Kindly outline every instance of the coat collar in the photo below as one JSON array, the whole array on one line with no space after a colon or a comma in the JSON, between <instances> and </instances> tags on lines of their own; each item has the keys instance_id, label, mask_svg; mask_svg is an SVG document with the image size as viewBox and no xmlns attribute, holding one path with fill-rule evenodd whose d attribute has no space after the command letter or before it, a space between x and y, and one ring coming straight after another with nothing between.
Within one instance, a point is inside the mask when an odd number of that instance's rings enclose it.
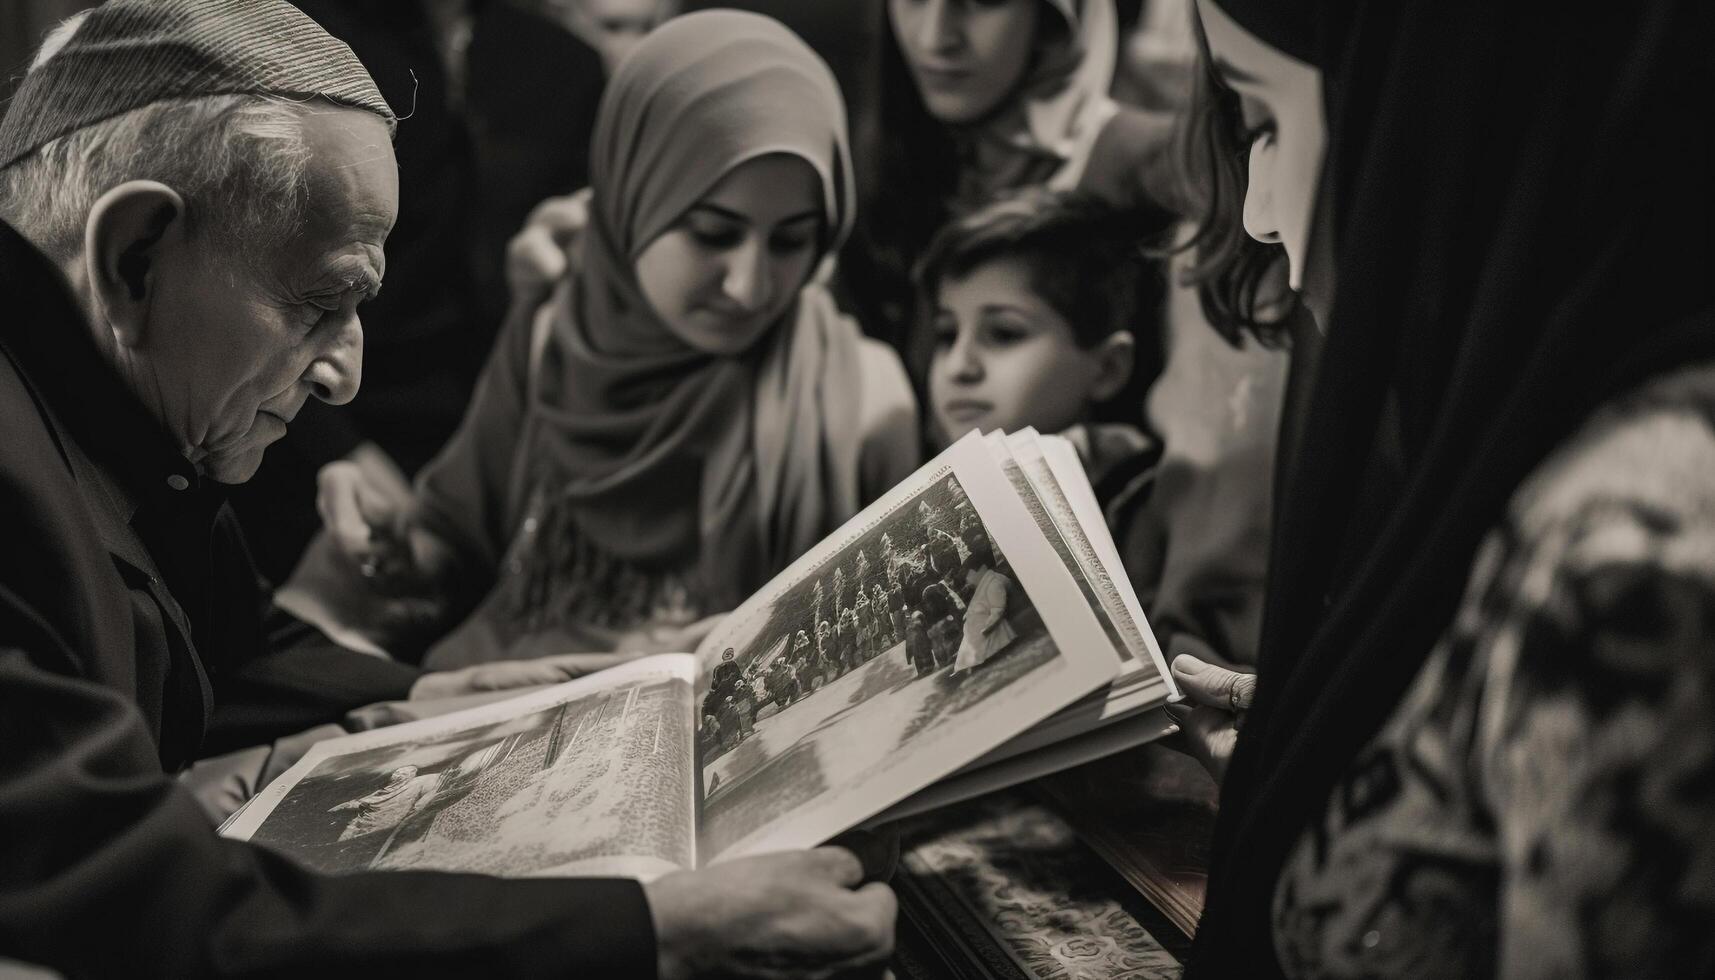
<instances>
[{"instance_id":1,"label":"coat collar","mask_svg":"<svg viewBox=\"0 0 1715 980\"><path fill-rule=\"evenodd\" d=\"M32 315L9 315L0 326L0 346L16 362L55 425L55 435L71 465L65 437L85 449L89 458L100 462L93 474L78 473L79 479L93 479L128 521L143 507L171 512L208 503L208 490L190 462L102 356L60 270L12 228L0 222L0 267L19 277L19 286L33 296Z\"/></svg>"}]
</instances>

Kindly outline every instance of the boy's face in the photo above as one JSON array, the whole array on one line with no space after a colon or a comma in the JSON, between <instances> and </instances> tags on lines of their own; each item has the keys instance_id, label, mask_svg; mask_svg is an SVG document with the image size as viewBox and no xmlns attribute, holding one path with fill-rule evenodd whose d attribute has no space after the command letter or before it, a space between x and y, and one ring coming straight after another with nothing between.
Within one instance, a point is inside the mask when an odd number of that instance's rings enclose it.
<instances>
[{"instance_id":1,"label":"boy's face","mask_svg":"<svg viewBox=\"0 0 1715 980\"><path fill-rule=\"evenodd\" d=\"M934 323L936 344L928 375L931 410L942 435L950 442L972 430L1009 432L1031 426L1044 433L1056 433L1087 418L1092 404L1117 394L1131 368L1130 338L1120 333L1089 349L1079 347L1071 326L1055 309L1031 290L1028 267L1017 259L1000 259L977 266L966 276L941 280Z\"/></svg>"}]
</instances>

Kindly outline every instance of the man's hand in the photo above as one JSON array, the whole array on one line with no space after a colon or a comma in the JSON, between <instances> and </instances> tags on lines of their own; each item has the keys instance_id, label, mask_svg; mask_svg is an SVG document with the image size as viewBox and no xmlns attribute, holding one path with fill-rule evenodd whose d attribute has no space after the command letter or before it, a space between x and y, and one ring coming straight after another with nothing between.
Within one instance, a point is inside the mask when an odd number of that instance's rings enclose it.
<instances>
[{"instance_id":1,"label":"man's hand","mask_svg":"<svg viewBox=\"0 0 1715 980\"><path fill-rule=\"evenodd\" d=\"M852 852L835 846L734 860L698 871L670 874L644 886L657 934L660 980L677 980L697 976L817 980L867 968L880 971L892 952L897 905L891 889L878 881L862 885L863 865Z\"/></svg>"},{"instance_id":2,"label":"man's hand","mask_svg":"<svg viewBox=\"0 0 1715 980\"><path fill-rule=\"evenodd\" d=\"M890 822L866 829L856 828L837 835L829 845L849 850L858 857L863 869L864 881L889 881L897 868L901 850L898 823Z\"/></svg>"},{"instance_id":3,"label":"man's hand","mask_svg":"<svg viewBox=\"0 0 1715 980\"><path fill-rule=\"evenodd\" d=\"M613 653L572 653L531 659L498 661L452 670L426 673L412 685L409 700L435 699L564 682L633 660L643 655L637 652Z\"/></svg>"},{"instance_id":4,"label":"man's hand","mask_svg":"<svg viewBox=\"0 0 1715 980\"><path fill-rule=\"evenodd\" d=\"M1175 680L1187 696L1187 701L1167 705L1167 712L1179 724L1181 731L1165 743L1195 757L1217 782L1221 781L1236 742L1238 729L1254 698L1257 678L1254 673L1226 666L1205 646L1198 642L1199 653L1181 653L1172 658L1171 669Z\"/></svg>"}]
</instances>

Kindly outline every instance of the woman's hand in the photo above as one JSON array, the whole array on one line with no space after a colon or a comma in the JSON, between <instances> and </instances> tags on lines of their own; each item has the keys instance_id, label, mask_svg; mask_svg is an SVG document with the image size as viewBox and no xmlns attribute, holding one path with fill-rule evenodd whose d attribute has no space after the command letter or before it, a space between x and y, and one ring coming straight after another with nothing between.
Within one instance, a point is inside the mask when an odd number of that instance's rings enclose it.
<instances>
[{"instance_id":1,"label":"woman's hand","mask_svg":"<svg viewBox=\"0 0 1715 980\"><path fill-rule=\"evenodd\" d=\"M324 466L318 475L317 505L327 535L344 564L357 574L374 594L407 602L438 601L441 582L451 564L451 552L446 545L415 522L416 497L405 477L386 453L367 443L345 459Z\"/></svg>"},{"instance_id":2,"label":"woman's hand","mask_svg":"<svg viewBox=\"0 0 1715 980\"><path fill-rule=\"evenodd\" d=\"M1173 677L1186 696L1186 700L1166 706L1168 713L1180 726L1181 732L1166 743L1197 759L1217 782L1221 781L1236 742L1238 730L1254 699L1256 680L1254 673L1226 663L1198 640L1177 636L1172 646L1177 650L1192 646L1198 648L1196 653L1178 653L1171 661Z\"/></svg>"},{"instance_id":3,"label":"woman's hand","mask_svg":"<svg viewBox=\"0 0 1715 980\"><path fill-rule=\"evenodd\" d=\"M285 585L274 594L276 604L350 648L384 655L397 642L426 635L439 628L447 610L442 581L451 565L449 548L413 524L415 497L403 474L379 448L366 443L346 458L327 465L319 472L317 506L325 528L312 542Z\"/></svg>"},{"instance_id":4,"label":"woman's hand","mask_svg":"<svg viewBox=\"0 0 1715 980\"><path fill-rule=\"evenodd\" d=\"M566 272L571 261L571 254L589 221L590 190L586 188L570 195L546 199L531 212L520 231L509 241L506 251L506 274L512 303L538 304Z\"/></svg>"},{"instance_id":5,"label":"woman's hand","mask_svg":"<svg viewBox=\"0 0 1715 980\"><path fill-rule=\"evenodd\" d=\"M317 509L337 552L366 578L383 587L393 577L416 566L406 540L410 512L414 498L408 482L392 460L377 447L366 444L344 459L325 465L318 473Z\"/></svg>"}]
</instances>

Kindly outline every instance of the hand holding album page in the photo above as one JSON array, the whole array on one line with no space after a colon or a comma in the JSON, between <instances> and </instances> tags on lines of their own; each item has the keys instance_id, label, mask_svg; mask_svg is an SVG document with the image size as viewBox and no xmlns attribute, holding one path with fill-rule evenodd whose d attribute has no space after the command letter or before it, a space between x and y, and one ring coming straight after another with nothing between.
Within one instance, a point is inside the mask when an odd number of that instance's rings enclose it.
<instances>
[{"instance_id":1,"label":"hand holding album page","mask_svg":"<svg viewBox=\"0 0 1715 980\"><path fill-rule=\"evenodd\" d=\"M1080 732L1099 724L1113 679L1155 645L1100 552L1105 526L1065 535L1088 518L1070 496L1053 489L1046 505L1005 442L989 443L973 434L947 450L809 552L723 620L694 653L656 655L561 685L452 714L320 743L231 820L222 833L275 847L323 870L435 868L507 875L654 875L743 855L819 844L970 766L1064 711L1093 703L1079 718ZM1040 481L1054 473L1030 433L1024 456ZM1166 694L1156 652L1147 668L1161 701Z\"/></svg>"}]
</instances>

